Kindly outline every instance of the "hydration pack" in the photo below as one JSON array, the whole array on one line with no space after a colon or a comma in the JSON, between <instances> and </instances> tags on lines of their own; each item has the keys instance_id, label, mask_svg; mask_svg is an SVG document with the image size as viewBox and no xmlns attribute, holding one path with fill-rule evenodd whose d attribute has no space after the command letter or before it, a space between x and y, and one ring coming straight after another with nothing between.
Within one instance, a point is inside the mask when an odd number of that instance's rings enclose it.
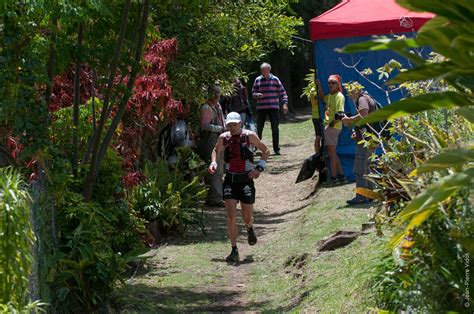
<instances>
[{"instance_id":1,"label":"hydration pack","mask_svg":"<svg viewBox=\"0 0 474 314\"><path fill-rule=\"evenodd\" d=\"M248 135L245 131L242 131L239 137L233 136L229 134L225 137L223 142L225 150L224 151L224 162L229 163L234 156L231 156L231 154L236 154L237 152L242 160L247 160L253 162L254 158L254 155L251 149L251 144L250 139ZM238 144L239 150L238 152L231 151L231 146Z\"/></svg>"}]
</instances>

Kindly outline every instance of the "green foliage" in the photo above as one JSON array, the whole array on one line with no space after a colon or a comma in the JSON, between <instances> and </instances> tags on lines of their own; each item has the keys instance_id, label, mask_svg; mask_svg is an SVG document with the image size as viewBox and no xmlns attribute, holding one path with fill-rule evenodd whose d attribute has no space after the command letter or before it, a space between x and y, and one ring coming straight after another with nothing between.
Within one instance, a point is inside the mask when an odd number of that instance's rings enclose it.
<instances>
[{"instance_id":1,"label":"green foliage","mask_svg":"<svg viewBox=\"0 0 474 314\"><path fill-rule=\"evenodd\" d=\"M418 65L413 69L402 72L390 81L412 89L411 98L404 99L370 115L364 122L400 118L395 121L396 131L403 136L401 140L390 143L387 154L379 159L378 167L382 174L373 178L381 188L386 202L385 210L376 216L376 221L388 223L394 233L389 243L394 253L394 271L376 280L383 288L379 299L382 307L395 310L430 312L459 311L470 310L467 300L472 299L473 289L464 283L474 267L467 262L474 256L472 244L474 239L472 206L469 197L474 179L474 165L473 146L469 143L473 138L472 122L474 78L474 53L472 44L474 36L474 7L466 1L456 0L449 3L439 0L427 2L416 0L398 0L407 8L434 12L438 15L421 28L416 38L393 41L386 38L346 47L345 51L393 49ZM409 49L430 45L439 56L431 60L424 60ZM401 285L391 287L384 283L387 277Z\"/></svg>"},{"instance_id":2,"label":"green foliage","mask_svg":"<svg viewBox=\"0 0 474 314\"><path fill-rule=\"evenodd\" d=\"M206 187L202 184L204 174L203 169L203 164L199 159L199 157L188 148L178 148L178 159L176 165L170 165L164 160L146 164L144 173L147 178L143 184L133 188L130 194L130 200L131 206L138 214L149 222L157 221L163 234L168 234L172 232L184 233L188 226L197 226L203 229L203 216L199 209L206 195L207 191Z\"/></svg>"},{"instance_id":3,"label":"green foliage","mask_svg":"<svg viewBox=\"0 0 474 314\"><path fill-rule=\"evenodd\" d=\"M40 251L45 253L40 259L40 274L41 292L54 310L65 308L73 312L92 312L105 307L114 288L124 278L127 264L145 252L139 239L145 232L144 221L136 216L123 200L124 196L122 182L122 160L112 148L108 150L97 180L97 185L91 202L85 202L82 195L82 183L85 172L83 167L79 168L78 175L74 177L70 161L66 158L69 142L65 141L58 141L58 146L50 146L43 162L49 165L46 175L46 191L43 195L40 207L40 221L42 241ZM62 128L62 119L57 119L58 125L53 124L54 134ZM64 126L64 133L68 132Z\"/></svg>"},{"instance_id":4,"label":"green foliage","mask_svg":"<svg viewBox=\"0 0 474 314\"><path fill-rule=\"evenodd\" d=\"M63 202L57 204L58 219L59 249L53 257L53 262L50 268L47 280L55 294L54 306L67 305L66 308L71 311L86 310L90 312L104 305L117 282L121 280L127 264L147 251L141 248L137 240L137 236L131 228L131 223L127 207L123 205L118 205L114 208L102 208L98 203L84 202L80 194L70 192L64 195Z\"/></svg>"},{"instance_id":5,"label":"green foliage","mask_svg":"<svg viewBox=\"0 0 474 314\"><path fill-rule=\"evenodd\" d=\"M50 139L65 156L70 159L73 153L73 147L72 143L74 128L72 125L73 107L66 107L57 111L52 114L51 133ZM79 152L79 156L84 156L88 142L93 133L92 110L91 99L84 105L79 107L79 124L77 129ZM96 117L99 117L99 110L102 106L102 101L96 98L95 101Z\"/></svg>"},{"instance_id":6,"label":"green foliage","mask_svg":"<svg viewBox=\"0 0 474 314\"><path fill-rule=\"evenodd\" d=\"M0 51L0 125L9 127L13 134L18 137L25 148L22 152L21 159L28 161L31 154L45 147L47 143L49 116L48 118L48 110L43 98L39 95L37 88L46 82L45 64L47 47L43 36L36 36L39 31L38 25L44 12L40 5L23 5L22 10L18 8L19 4L14 1L5 1L0 7L0 24L1 28L0 35L1 40Z\"/></svg>"},{"instance_id":7,"label":"green foliage","mask_svg":"<svg viewBox=\"0 0 474 314\"><path fill-rule=\"evenodd\" d=\"M29 303L28 293L29 275L33 260L32 248L35 240L35 236L30 221L30 198L20 174L11 168L0 169L0 233L1 237L0 246L0 312L7 312L26 311L30 310L41 311L44 306L41 302Z\"/></svg>"},{"instance_id":8,"label":"green foliage","mask_svg":"<svg viewBox=\"0 0 474 314\"><path fill-rule=\"evenodd\" d=\"M310 71L305 77L305 79L304 79L307 84L304 88L302 93L301 96L302 97L307 97L308 100L310 100L310 96L311 98L313 92L316 88L314 81L315 79L315 71L314 69L310 69Z\"/></svg>"},{"instance_id":9,"label":"green foliage","mask_svg":"<svg viewBox=\"0 0 474 314\"><path fill-rule=\"evenodd\" d=\"M204 91L208 84L218 82L224 86L226 90L230 91L233 78L245 76L242 68L249 62L259 60L274 47L292 48L291 35L295 33L295 27L302 24L298 18L287 15L289 1L284 0L274 1L221 1L209 0L196 2L184 0L175 1L167 0L155 5L155 23L159 25L161 36L166 37L177 37L179 46L179 53L176 59L170 63L170 76L171 84L176 95L192 102L201 102L205 95Z\"/></svg>"}]
</instances>

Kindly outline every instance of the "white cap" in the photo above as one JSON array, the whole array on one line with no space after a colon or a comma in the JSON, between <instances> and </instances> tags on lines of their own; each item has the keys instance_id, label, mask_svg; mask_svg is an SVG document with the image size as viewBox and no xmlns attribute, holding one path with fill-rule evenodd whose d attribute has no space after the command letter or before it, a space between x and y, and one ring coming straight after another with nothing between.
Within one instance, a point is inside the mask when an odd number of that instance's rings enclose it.
<instances>
[{"instance_id":1,"label":"white cap","mask_svg":"<svg viewBox=\"0 0 474 314\"><path fill-rule=\"evenodd\" d=\"M235 112L231 112L227 115L226 120L226 125L230 123L241 123L241 117L239 113Z\"/></svg>"}]
</instances>

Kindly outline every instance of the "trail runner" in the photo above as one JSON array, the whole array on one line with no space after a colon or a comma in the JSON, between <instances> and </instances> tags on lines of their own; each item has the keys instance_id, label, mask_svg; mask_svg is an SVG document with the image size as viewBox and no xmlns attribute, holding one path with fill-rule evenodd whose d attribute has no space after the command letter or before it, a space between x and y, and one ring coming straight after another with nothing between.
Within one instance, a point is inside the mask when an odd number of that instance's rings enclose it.
<instances>
[{"instance_id":1,"label":"trail runner","mask_svg":"<svg viewBox=\"0 0 474 314\"><path fill-rule=\"evenodd\" d=\"M238 263L240 259L237 244L237 226L236 222L237 210L237 205L240 201L242 213L247 232L249 245L255 245L257 241L257 237L253 225L253 205L255 201L255 194L254 179L258 178L265 168L267 159L270 154L269 150L260 140L256 133L248 130L243 130L240 115L236 112L232 112L227 115L226 124L228 131L220 135L211 156L211 161L208 170L211 175L216 172L218 165L216 161L219 154L224 153L225 173L225 177L223 187L223 196L227 213L227 223L228 233L231 243L232 249L230 254L225 260L230 263ZM254 146L262 152L261 158L255 167L253 163L253 154L249 146Z\"/></svg>"}]
</instances>

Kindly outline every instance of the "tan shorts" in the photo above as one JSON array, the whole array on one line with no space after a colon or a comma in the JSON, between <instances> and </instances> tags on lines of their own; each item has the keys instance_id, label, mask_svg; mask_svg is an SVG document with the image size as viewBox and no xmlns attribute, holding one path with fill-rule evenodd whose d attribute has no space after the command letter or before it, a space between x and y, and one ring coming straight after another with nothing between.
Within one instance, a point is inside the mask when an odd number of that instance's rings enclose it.
<instances>
[{"instance_id":1,"label":"tan shorts","mask_svg":"<svg viewBox=\"0 0 474 314\"><path fill-rule=\"evenodd\" d=\"M341 130L333 127L327 127L324 132L324 137L325 145L337 145L339 136L341 132Z\"/></svg>"}]
</instances>

